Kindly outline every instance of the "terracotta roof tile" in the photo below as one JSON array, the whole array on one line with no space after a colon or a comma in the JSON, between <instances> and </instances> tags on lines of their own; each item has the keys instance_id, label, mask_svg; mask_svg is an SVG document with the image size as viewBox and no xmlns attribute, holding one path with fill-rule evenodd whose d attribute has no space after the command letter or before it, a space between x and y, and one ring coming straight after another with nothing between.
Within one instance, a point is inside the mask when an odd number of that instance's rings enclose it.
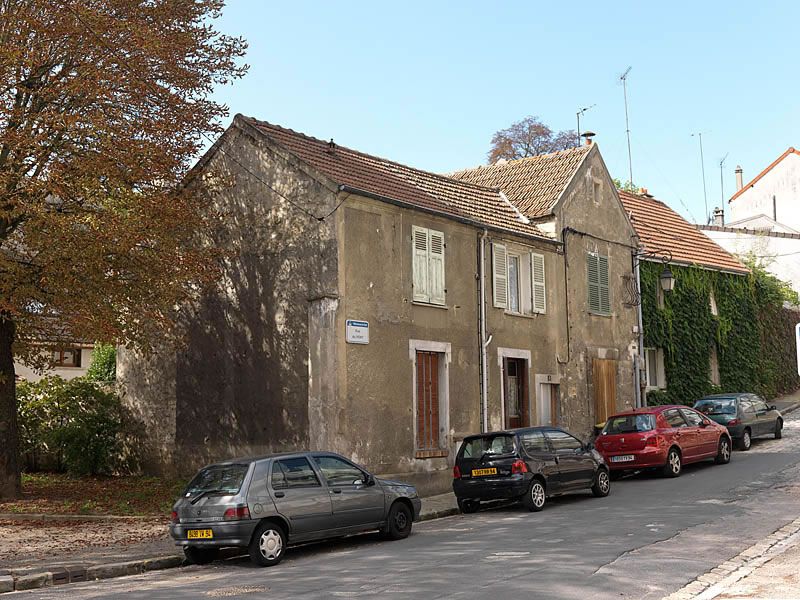
<instances>
[{"instance_id":1,"label":"terracotta roof tile","mask_svg":"<svg viewBox=\"0 0 800 600\"><path fill-rule=\"evenodd\" d=\"M741 273L750 272L740 261L717 244L661 201L648 197L633 194L619 190L619 195L625 209L629 213L634 228L642 244L646 250L654 252L669 250L675 263L689 264Z\"/></svg>"},{"instance_id":2,"label":"terracotta roof tile","mask_svg":"<svg viewBox=\"0 0 800 600\"><path fill-rule=\"evenodd\" d=\"M240 115L242 119L321 173L337 183L385 198L436 212L446 216L468 219L482 225L529 236L551 237L532 224L522 222L520 213L504 200L499 190L416 169L385 159L366 154L338 145L331 149L329 143L273 124Z\"/></svg>"},{"instance_id":3,"label":"terracotta roof tile","mask_svg":"<svg viewBox=\"0 0 800 600\"><path fill-rule=\"evenodd\" d=\"M501 189L516 206L527 216L535 218L549 214L578 167L593 146L581 146L573 149L515 160L481 166L452 173L451 177L481 185Z\"/></svg>"}]
</instances>

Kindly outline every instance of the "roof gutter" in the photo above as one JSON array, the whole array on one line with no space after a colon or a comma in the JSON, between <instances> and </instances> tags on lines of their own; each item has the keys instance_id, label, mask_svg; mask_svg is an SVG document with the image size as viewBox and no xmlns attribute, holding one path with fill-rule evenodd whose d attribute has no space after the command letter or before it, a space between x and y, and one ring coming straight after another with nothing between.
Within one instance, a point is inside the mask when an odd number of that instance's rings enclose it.
<instances>
[{"instance_id":1,"label":"roof gutter","mask_svg":"<svg viewBox=\"0 0 800 600\"><path fill-rule=\"evenodd\" d=\"M347 192L367 197L400 207L414 210L442 217L467 225L508 235L512 235L543 242L556 246L561 246L561 242L557 240L543 236L538 236L510 230L480 222L469 218L427 208L357 188L344 184L339 184L339 191L343 192Z\"/></svg>"},{"instance_id":2,"label":"roof gutter","mask_svg":"<svg viewBox=\"0 0 800 600\"><path fill-rule=\"evenodd\" d=\"M752 273L748 270L735 270L726 268L687 262L673 259L669 261L669 264L673 264L677 266L688 267L692 267L710 271L715 271L723 273L741 276L746 276ZM657 258L656 259L646 258L642 258L642 260L661 264L663 261Z\"/></svg>"}]
</instances>

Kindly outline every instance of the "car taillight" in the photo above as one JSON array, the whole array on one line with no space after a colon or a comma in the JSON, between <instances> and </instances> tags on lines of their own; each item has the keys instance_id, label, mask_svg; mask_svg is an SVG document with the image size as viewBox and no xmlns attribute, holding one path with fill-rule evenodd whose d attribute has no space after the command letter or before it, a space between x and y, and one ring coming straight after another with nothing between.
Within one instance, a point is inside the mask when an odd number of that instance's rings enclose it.
<instances>
[{"instance_id":1,"label":"car taillight","mask_svg":"<svg viewBox=\"0 0 800 600\"><path fill-rule=\"evenodd\" d=\"M250 513L248 507L245 505L237 505L237 506L228 508L225 512L223 516L224 520L233 520L250 519Z\"/></svg>"},{"instance_id":2,"label":"car taillight","mask_svg":"<svg viewBox=\"0 0 800 600\"><path fill-rule=\"evenodd\" d=\"M522 459L518 459L512 464L511 471L512 474L520 474L528 472L528 469L526 464Z\"/></svg>"},{"instance_id":3,"label":"car taillight","mask_svg":"<svg viewBox=\"0 0 800 600\"><path fill-rule=\"evenodd\" d=\"M654 435L647 438L645 444L646 446L650 446L657 447L660 445L661 439L659 435Z\"/></svg>"},{"instance_id":4,"label":"car taillight","mask_svg":"<svg viewBox=\"0 0 800 600\"><path fill-rule=\"evenodd\" d=\"M455 479L459 479L461 478L461 474L460 469L458 465L454 465L453 470L453 478Z\"/></svg>"},{"instance_id":5,"label":"car taillight","mask_svg":"<svg viewBox=\"0 0 800 600\"><path fill-rule=\"evenodd\" d=\"M174 523L178 523L179 521L178 514L177 512L173 510L171 513L171 522Z\"/></svg>"},{"instance_id":6,"label":"car taillight","mask_svg":"<svg viewBox=\"0 0 800 600\"><path fill-rule=\"evenodd\" d=\"M740 419L736 418L735 419L729 420L726 425L729 426L735 426L740 424L741 423Z\"/></svg>"}]
</instances>

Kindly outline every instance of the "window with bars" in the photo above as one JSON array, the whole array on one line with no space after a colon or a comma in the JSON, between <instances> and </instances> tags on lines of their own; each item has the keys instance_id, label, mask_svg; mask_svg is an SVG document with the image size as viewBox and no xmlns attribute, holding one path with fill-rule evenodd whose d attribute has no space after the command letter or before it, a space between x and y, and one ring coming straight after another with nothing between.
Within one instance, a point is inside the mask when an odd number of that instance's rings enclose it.
<instances>
[{"instance_id":1,"label":"window with bars","mask_svg":"<svg viewBox=\"0 0 800 600\"><path fill-rule=\"evenodd\" d=\"M587 257L588 301L589 312L602 315L610 315L609 281L609 266L608 257L594 252L588 252Z\"/></svg>"},{"instance_id":2,"label":"window with bars","mask_svg":"<svg viewBox=\"0 0 800 600\"><path fill-rule=\"evenodd\" d=\"M441 353L417 350L416 355L416 383L417 387L416 400L416 447L418 451L439 451L443 449L440 431L440 364L444 359Z\"/></svg>"}]
</instances>

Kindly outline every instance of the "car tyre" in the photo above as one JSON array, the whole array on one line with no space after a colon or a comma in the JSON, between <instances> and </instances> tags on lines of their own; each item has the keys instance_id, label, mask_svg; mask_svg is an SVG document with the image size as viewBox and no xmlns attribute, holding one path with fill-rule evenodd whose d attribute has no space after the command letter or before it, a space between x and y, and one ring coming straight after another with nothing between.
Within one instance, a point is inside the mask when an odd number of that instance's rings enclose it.
<instances>
[{"instance_id":1,"label":"car tyre","mask_svg":"<svg viewBox=\"0 0 800 600\"><path fill-rule=\"evenodd\" d=\"M714 462L717 464L728 464L731 459L731 444L729 439L724 435L720 437L718 448L718 452Z\"/></svg>"},{"instance_id":2,"label":"car tyre","mask_svg":"<svg viewBox=\"0 0 800 600\"><path fill-rule=\"evenodd\" d=\"M461 513L468 514L474 513L478 511L480 506L480 502L478 500L460 499L456 502L458 503L458 507Z\"/></svg>"},{"instance_id":3,"label":"car tyre","mask_svg":"<svg viewBox=\"0 0 800 600\"><path fill-rule=\"evenodd\" d=\"M285 553L287 544L286 534L283 528L279 524L267 521L260 524L257 528L249 545L248 550L251 561L258 566L266 567L275 565L281 562Z\"/></svg>"},{"instance_id":4,"label":"car tyre","mask_svg":"<svg viewBox=\"0 0 800 600\"><path fill-rule=\"evenodd\" d=\"M776 424L774 435L774 439L781 439L782 437L782 433L783 423L782 419L777 419Z\"/></svg>"},{"instance_id":5,"label":"car tyre","mask_svg":"<svg viewBox=\"0 0 800 600\"><path fill-rule=\"evenodd\" d=\"M183 550L186 559L190 564L203 565L213 562L219 554L219 548L213 547L209 547L185 546Z\"/></svg>"},{"instance_id":6,"label":"car tyre","mask_svg":"<svg viewBox=\"0 0 800 600\"><path fill-rule=\"evenodd\" d=\"M752 438L751 433L749 429L745 429L739 445L742 451L747 451L751 448L752 442Z\"/></svg>"},{"instance_id":7,"label":"car tyre","mask_svg":"<svg viewBox=\"0 0 800 600\"><path fill-rule=\"evenodd\" d=\"M604 497L608 496L611 490L611 481L609 473L603 468L598 469L591 491L595 497Z\"/></svg>"},{"instance_id":8,"label":"car tyre","mask_svg":"<svg viewBox=\"0 0 800 600\"><path fill-rule=\"evenodd\" d=\"M533 479L523 499L524 506L533 512L537 512L542 511L546 503L546 491L544 483L538 479Z\"/></svg>"},{"instance_id":9,"label":"car tyre","mask_svg":"<svg viewBox=\"0 0 800 600\"><path fill-rule=\"evenodd\" d=\"M411 510L404 502L396 501L391 507L388 515L386 527L382 532L382 537L386 539L395 540L399 540L407 538L411 533L413 518Z\"/></svg>"},{"instance_id":10,"label":"car tyre","mask_svg":"<svg viewBox=\"0 0 800 600\"><path fill-rule=\"evenodd\" d=\"M676 448L671 448L668 453L667 460L662 471L664 476L673 478L680 476L682 468L682 463L680 454Z\"/></svg>"}]
</instances>

